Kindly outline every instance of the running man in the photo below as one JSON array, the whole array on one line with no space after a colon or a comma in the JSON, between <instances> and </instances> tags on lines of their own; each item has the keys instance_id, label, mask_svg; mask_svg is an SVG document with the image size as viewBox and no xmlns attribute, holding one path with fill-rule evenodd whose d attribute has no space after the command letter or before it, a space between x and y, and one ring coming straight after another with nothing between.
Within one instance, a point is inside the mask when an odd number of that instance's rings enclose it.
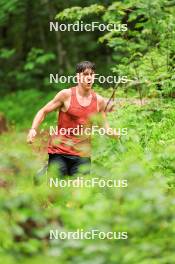
<instances>
[{"instance_id":1,"label":"running man","mask_svg":"<svg viewBox=\"0 0 175 264\"><path fill-rule=\"evenodd\" d=\"M83 164L90 164L91 161L90 156L90 150L91 146L90 141L90 137L85 135L80 136L70 132L79 127L91 127L91 117L100 112L105 121L105 128L110 128L105 118L105 100L91 89L94 81L95 69L95 64L88 61L84 61L77 64L76 70L77 82L77 86L67 89L61 90L52 100L39 110L34 119L30 130L27 137L27 143L33 143L34 139L37 134L37 130L39 126L43 121L48 113L55 111L59 111L58 122L58 134L51 137L48 147L48 154L49 156L48 165L55 164L58 166L59 174L63 176L68 175L73 175L78 172L79 166ZM60 132L64 130L68 132L66 134Z\"/></svg>"}]
</instances>

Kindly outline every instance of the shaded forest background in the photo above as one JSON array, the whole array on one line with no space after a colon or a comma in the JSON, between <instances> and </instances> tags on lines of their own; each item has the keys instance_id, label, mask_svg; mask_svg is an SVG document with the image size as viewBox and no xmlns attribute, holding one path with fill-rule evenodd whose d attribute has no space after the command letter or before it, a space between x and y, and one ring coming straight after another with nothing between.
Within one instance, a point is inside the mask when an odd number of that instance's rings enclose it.
<instances>
[{"instance_id":1,"label":"shaded forest background","mask_svg":"<svg viewBox=\"0 0 175 264\"><path fill-rule=\"evenodd\" d=\"M0 134L1 151L0 160L0 260L7 264L15 263L44 263L53 264L57 263L96 264L173 264L175 257L175 220L174 216L175 176L175 77L174 73L175 61L175 0L126 0L122 1L106 0L99 1L61 0L0 0ZM128 82L117 85L95 83L94 90L108 98L116 88L116 99L118 103L115 111L108 113L107 117L111 128L127 128L128 134L117 141L103 136L94 135L92 139L92 173L86 177L90 180L96 177L105 180L128 180L128 188L49 188L47 175L39 173L47 161L47 153L42 151L47 142L42 132L57 124L56 113L51 113L44 121L33 146L26 145L27 133L35 113L61 89L68 88L71 84L49 84L49 73L59 73L59 75L75 75L75 64L82 60L93 60L97 66L97 73L104 75L127 76ZM82 228L86 231L97 229L104 231L128 231L128 241L107 240L49 240L49 231L52 227L61 231L75 231ZM127 24L128 30L124 32L72 32L49 32L49 21L57 21L61 23L73 23L79 21L86 23L97 21L102 23ZM132 104L136 100L141 104ZM51 176L56 177L54 170Z\"/></svg>"},{"instance_id":2,"label":"shaded forest background","mask_svg":"<svg viewBox=\"0 0 175 264\"><path fill-rule=\"evenodd\" d=\"M57 85L49 83L49 73L59 73L59 75L71 75L75 73L75 66L79 61L86 60L91 60L95 62L97 66L97 73L105 75L115 74L119 76L126 75L130 81L121 88L126 92L132 90L140 91L145 95L154 97L162 94L165 96L174 96L174 64L175 56L174 52L175 48L174 37L174 1L168 1L156 0L152 2L148 0L144 1L131 0L121 1L112 1L108 0L104 1L60 1L52 0L26 1L14 0L6 1L1 0L0 5L0 62L1 94L6 94L12 91L32 89L38 89L43 91L58 90L66 86L62 84ZM128 30L125 32L101 32L97 30L93 32L73 32L49 31L49 21L56 21L63 23L72 23L79 20L88 23L95 21L103 23L127 24Z\"/></svg>"}]
</instances>

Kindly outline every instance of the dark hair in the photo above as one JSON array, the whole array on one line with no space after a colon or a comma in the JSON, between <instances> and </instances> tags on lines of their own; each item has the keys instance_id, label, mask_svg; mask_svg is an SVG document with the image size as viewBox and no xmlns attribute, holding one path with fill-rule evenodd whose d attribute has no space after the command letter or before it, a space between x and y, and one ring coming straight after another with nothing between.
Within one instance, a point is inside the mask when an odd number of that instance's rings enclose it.
<instances>
[{"instance_id":1,"label":"dark hair","mask_svg":"<svg viewBox=\"0 0 175 264\"><path fill-rule=\"evenodd\" d=\"M78 63L76 67L76 73L80 73L87 69L87 68L92 70L95 71L95 63L93 63L89 61L83 61L79 63Z\"/></svg>"}]
</instances>

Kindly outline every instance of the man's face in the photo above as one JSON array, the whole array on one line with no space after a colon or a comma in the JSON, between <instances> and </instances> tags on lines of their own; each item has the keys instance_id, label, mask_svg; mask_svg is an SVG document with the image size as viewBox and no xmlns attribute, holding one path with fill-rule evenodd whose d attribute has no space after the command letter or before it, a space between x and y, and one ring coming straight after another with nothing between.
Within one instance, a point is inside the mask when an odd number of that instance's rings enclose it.
<instances>
[{"instance_id":1,"label":"man's face","mask_svg":"<svg viewBox=\"0 0 175 264\"><path fill-rule=\"evenodd\" d=\"M91 89L92 86L94 82L95 73L94 72L92 69L86 68L88 69L86 69L82 72L77 74L77 80L79 84L81 84L82 87L87 90Z\"/></svg>"}]
</instances>

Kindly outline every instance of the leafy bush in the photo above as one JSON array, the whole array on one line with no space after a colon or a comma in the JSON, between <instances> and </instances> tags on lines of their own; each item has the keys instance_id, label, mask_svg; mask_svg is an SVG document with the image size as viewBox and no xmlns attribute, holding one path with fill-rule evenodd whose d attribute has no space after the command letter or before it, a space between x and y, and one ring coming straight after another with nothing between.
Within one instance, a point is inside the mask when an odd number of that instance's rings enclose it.
<instances>
[{"instance_id":1,"label":"leafy bush","mask_svg":"<svg viewBox=\"0 0 175 264\"><path fill-rule=\"evenodd\" d=\"M12 260L16 263L41 263L45 260L49 263L119 263L123 264L148 263L173 263L174 259L174 198L174 164L175 160L174 129L174 102L156 100L142 107L126 103L108 116L111 126L117 128L128 127L128 135L123 137L118 141L105 137L93 136L92 174L86 176L87 178L98 177L102 179L128 179L128 188L75 188L71 187L61 188L50 188L47 183L48 179L45 174L40 185L34 185L33 178L38 170L47 159L47 153L41 155L25 144L25 133L21 132L1 136L2 149L1 158L1 179L6 183L0 194L2 218L0 227L1 241L1 251L2 259L8 263ZM127 231L129 236L127 240L54 240L48 240L49 230L55 228L61 231L75 231L82 228L84 230L98 229L102 231ZM49 177L55 175L54 170Z\"/></svg>"}]
</instances>

